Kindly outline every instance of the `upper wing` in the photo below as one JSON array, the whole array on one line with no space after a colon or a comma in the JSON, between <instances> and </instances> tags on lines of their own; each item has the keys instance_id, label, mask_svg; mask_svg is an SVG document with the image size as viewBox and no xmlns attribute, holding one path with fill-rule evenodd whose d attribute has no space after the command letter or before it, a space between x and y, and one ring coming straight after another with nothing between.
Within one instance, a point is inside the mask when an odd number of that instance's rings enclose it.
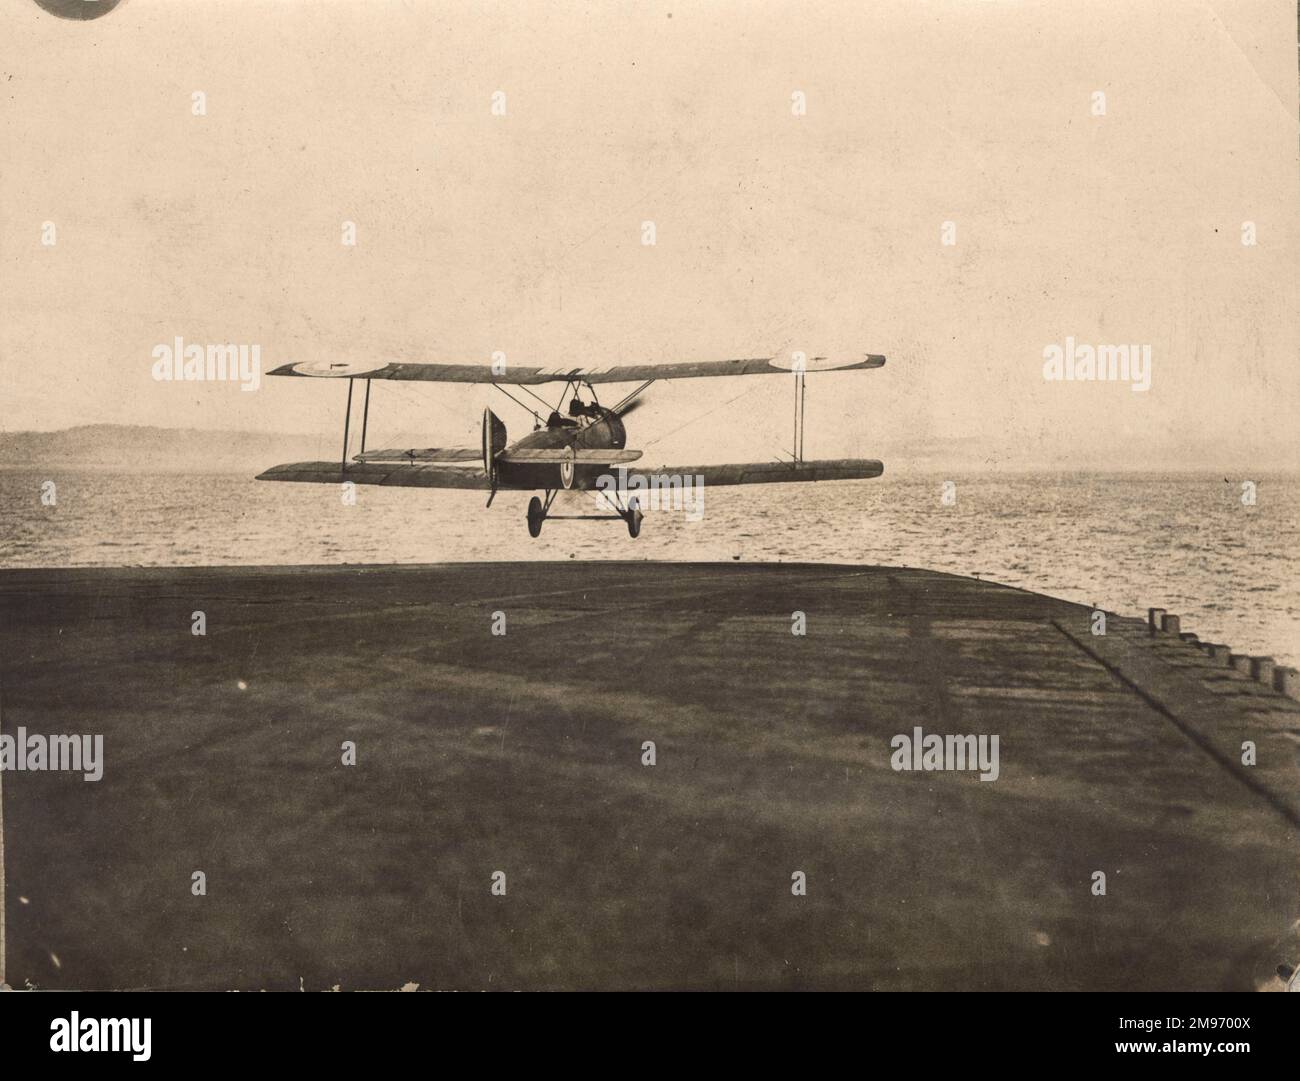
<instances>
[{"instance_id":1,"label":"upper wing","mask_svg":"<svg viewBox=\"0 0 1300 1081\"><path fill-rule=\"evenodd\" d=\"M618 366L587 366L551 367L508 365L499 376L490 366L475 364L393 363L385 364L310 362L283 365L271 371L270 375L327 378L353 378L520 385L577 380L591 384L686 378L764 374L795 371L796 363L791 357L764 358ZM808 358L803 365L805 371L839 371L871 369L883 367L886 357L867 353L859 359Z\"/></svg>"},{"instance_id":2,"label":"upper wing","mask_svg":"<svg viewBox=\"0 0 1300 1081\"><path fill-rule=\"evenodd\" d=\"M314 483L337 483L348 481L359 484L480 490L490 490L492 486L481 465L462 467L451 465L368 461L350 463L345 471L337 461L318 461L277 465L257 476L258 480L290 481Z\"/></svg>"},{"instance_id":3,"label":"upper wing","mask_svg":"<svg viewBox=\"0 0 1300 1081\"><path fill-rule=\"evenodd\" d=\"M792 462L739 463L693 466L662 466L653 471L645 471L648 481L657 476L686 477L691 476L703 479L704 486L713 486L764 483L785 483L809 481L825 481L874 478L883 474L883 464L879 460L859 459L807 460L797 464Z\"/></svg>"}]
</instances>

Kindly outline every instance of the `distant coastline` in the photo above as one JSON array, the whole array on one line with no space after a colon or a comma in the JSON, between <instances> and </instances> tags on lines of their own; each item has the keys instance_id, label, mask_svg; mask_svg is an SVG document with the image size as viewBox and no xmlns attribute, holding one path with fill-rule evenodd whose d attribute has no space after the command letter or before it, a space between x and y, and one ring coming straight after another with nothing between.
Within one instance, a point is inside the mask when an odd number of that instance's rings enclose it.
<instances>
[{"instance_id":1,"label":"distant coastline","mask_svg":"<svg viewBox=\"0 0 1300 1081\"><path fill-rule=\"evenodd\" d=\"M28 431L0 432L0 465L9 469L86 469L142 472L224 473L263 469L269 463L315 457L324 449L321 435L289 434L280 435L236 430L210 430L103 424L45 432Z\"/></svg>"}]
</instances>

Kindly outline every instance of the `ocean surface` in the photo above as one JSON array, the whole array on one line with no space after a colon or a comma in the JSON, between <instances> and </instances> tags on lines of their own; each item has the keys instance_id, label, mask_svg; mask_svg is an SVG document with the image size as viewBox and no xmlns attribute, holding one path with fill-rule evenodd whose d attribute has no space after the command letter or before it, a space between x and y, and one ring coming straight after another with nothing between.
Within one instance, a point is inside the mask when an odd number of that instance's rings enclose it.
<instances>
[{"instance_id":1,"label":"ocean surface","mask_svg":"<svg viewBox=\"0 0 1300 1081\"><path fill-rule=\"evenodd\" d=\"M647 513L640 537L633 541L621 522L547 522L539 539L528 537L524 516L529 493L502 492L487 511L482 493L357 487L355 505L345 505L338 487L254 482L249 475L0 469L0 567L322 564L501 560L614 559L844 562L920 567L976 576L1135 616L1156 605L1183 616L1183 628L1244 653L1271 654L1281 663L1300 663L1300 476L1257 476L1254 505L1243 503L1243 478L1218 475L1068 474L889 474L877 480L820 485L770 485L706 489L702 515L667 509ZM569 513L594 513L592 493L565 494ZM56 505L41 504L42 483L54 481Z\"/></svg>"}]
</instances>

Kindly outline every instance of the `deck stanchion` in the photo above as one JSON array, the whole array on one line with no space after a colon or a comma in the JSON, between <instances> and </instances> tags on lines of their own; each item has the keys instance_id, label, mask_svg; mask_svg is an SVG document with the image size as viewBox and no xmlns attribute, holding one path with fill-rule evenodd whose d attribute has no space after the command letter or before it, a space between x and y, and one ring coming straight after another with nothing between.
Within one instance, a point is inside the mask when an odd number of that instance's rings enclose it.
<instances>
[{"instance_id":1,"label":"deck stanchion","mask_svg":"<svg viewBox=\"0 0 1300 1081\"><path fill-rule=\"evenodd\" d=\"M1292 698L1300 698L1300 672L1291 667L1276 667L1273 672L1273 686L1276 691Z\"/></svg>"},{"instance_id":2,"label":"deck stanchion","mask_svg":"<svg viewBox=\"0 0 1300 1081\"><path fill-rule=\"evenodd\" d=\"M1274 657L1250 657L1250 673L1252 678L1270 687L1273 686L1275 663Z\"/></svg>"}]
</instances>

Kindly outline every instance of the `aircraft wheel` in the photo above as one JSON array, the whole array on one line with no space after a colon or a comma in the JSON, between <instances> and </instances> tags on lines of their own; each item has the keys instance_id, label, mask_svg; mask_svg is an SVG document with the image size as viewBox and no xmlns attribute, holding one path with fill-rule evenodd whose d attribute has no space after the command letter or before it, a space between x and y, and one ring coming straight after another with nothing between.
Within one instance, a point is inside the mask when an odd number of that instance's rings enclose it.
<instances>
[{"instance_id":1,"label":"aircraft wheel","mask_svg":"<svg viewBox=\"0 0 1300 1081\"><path fill-rule=\"evenodd\" d=\"M535 538L540 535L545 516L541 500L535 496L530 500L527 513L528 530L531 537Z\"/></svg>"},{"instance_id":2,"label":"aircraft wheel","mask_svg":"<svg viewBox=\"0 0 1300 1081\"><path fill-rule=\"evenodd\" d=\"M628 500L628 508L626 518L627 525L630 537L634 539L638 536L643 518L643 513L640 509L638 500L635 496Z\"/></svg>"}]
</instances>

